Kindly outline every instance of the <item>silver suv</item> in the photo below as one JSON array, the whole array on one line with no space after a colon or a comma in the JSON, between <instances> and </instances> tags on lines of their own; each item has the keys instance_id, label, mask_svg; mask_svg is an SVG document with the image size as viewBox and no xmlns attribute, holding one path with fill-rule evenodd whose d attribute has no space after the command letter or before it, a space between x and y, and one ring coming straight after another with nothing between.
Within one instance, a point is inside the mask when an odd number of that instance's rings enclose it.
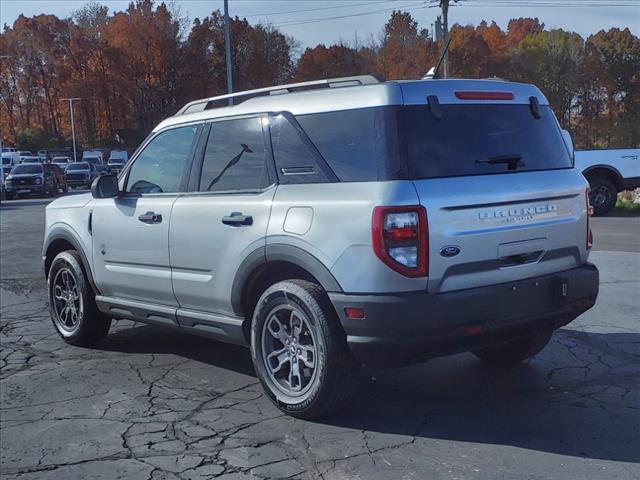
<instances>
[{"instance_id":1,"label":"silver suv","mask_svg":"<svg viewBox=\"0 0 640 480\"><path fill-rule=\"evenodd\" d=\"M587 261L591 245L587 183L573 165L573 152L545 98L535 86L497 81L464 80L379 81L363 76L275 87L195 101L158 125L118 176L104 175L93 182L91 194L62 197L47 206L43 255L53 324L64 340L73 345L90 345L106 337L112 319L127 319L164 326L250 347L256 373L270 398L286 413L310 419L342 407L352 398L363 366L375 368L405 365L466 350L493 364L519 362L536 354L547 344L553 332L593 306L598 292L598 270Z\"/></svg>"}]
</instances>

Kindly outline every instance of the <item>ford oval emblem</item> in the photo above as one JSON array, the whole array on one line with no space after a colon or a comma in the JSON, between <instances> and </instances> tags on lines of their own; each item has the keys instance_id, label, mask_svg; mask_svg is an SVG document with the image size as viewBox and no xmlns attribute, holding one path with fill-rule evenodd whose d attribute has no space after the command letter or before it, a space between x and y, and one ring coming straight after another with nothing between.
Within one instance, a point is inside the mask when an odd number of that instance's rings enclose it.
<instances>
[{"instance_id":1,"label":"ford oval emblem","mask_svg":"<svg viewBox=\"0 0 640 480\"><path fill-rule=\"evenodd\" d=\"M446 246L442 248L441 248L439 252L441 256L446 257L451 257L455 256L459 254L461 250L458 246Z\"/></svg>"}]
</instances>

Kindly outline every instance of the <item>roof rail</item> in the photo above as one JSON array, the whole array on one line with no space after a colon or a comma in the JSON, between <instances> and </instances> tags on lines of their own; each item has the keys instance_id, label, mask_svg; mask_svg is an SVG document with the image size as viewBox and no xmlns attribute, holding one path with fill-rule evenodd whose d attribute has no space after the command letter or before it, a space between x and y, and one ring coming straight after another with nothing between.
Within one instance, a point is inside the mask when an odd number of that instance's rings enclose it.
<instances>
[{"instance_id":1,"label":"roof rail","mask_svg":"<svg viewBox=\"0 0 640 480\"><path fill-rule=\"evenodd\" d=\"M325 88L334 88L365 85L379 83L379 80L372 75L361 75L357 76L353 76L311 81L244 91L212 97L196 100L188 103L184 106L175 114L176 116L198 112L213 108L220 107L228 105L228 100L232 98L232 104L238 104L251 98L262 96L284 94L307 90Z\"/></svg>"}]
</instances>

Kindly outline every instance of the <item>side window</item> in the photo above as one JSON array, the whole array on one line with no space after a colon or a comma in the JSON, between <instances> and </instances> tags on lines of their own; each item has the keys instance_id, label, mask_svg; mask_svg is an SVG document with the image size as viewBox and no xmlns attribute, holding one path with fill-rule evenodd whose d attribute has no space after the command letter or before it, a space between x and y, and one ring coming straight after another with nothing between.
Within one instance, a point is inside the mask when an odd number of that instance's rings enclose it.
<instances>
[{"instance_id":1,"label":"side window","mask_svg":"<svg viewBox=\"0 0 640 480\"><path fill-rule=\"evenodd\" d=\"M309 149L294 126L282 115L270 117L270 131L274 157L278 176L281 184L318 183L328 182L328 178L320 168L313 154Z\"/></svg>"},{"instance_id":2,"label":"side window","mask_svg":"<svg viewBox=\"0 0 640 480\"><path fill-rule=\"evenodd\" d=\"M227 120L212 123L203 161L199 187L199 191L220 191L253 190L266 187L269 183L261 118L245 118L243 119Z\"/></svg>"},{"instance_id":3,"label":"side window","mask_svg":"<svg viewBox=\"0 0 640 480\"><path fill-rule=\"evenodd\" d=\"M393 107L373 107L351 110L301 115L296 117L303 129L339 179L344 182L373 181L392 180L401 178L405 175L404 168L398 154L398 143L395 111Z\"/></svg>"},{"instance_id":4,"label":"side window","mask_svg":"<svg viewBox=\"0 0 640 480\"><path fill-rule=\"evenodd\" d=\"M157 135L144 149L136 159L129 172L125 191L131 193L170 193L178 191L190 150L198 127L194 126L190 126L172 129Z\"/></svg>"}]
</instances>

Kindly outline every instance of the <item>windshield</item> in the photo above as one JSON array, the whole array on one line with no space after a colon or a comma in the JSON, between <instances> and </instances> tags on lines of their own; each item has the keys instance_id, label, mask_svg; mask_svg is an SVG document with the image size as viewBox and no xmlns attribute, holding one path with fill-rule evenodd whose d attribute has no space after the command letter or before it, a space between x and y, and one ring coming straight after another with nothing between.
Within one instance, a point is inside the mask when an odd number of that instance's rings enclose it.
<instances>
[{"instance_id":1,"label":"windshield","mask_svg":"<svg viewBox=\"0 0 640 480\"><path fill-rule=\"evenodd\" d=\"M70 163L67 169L70 170L87 170L89 169L89 165L85 162L80 162L76 163Z\"/></svg>"},{"instance_id":2,"label":"windshield","mask_svg":"<svg viewBox=\"0 0 640 480\"><path fill-rule=\"evenodd\" d=\"M30 157L26 158L23 158L22 163L41 163L39 158L37 157Z\"/></svg>"},{"instance_id":3,"label":"windshield","mask_svg":"<svg viewBox=\"0 0 640 480\"><path fill-rule=\"evenodd\" d=\"M124 164L124 160L120 158L116 158L114 159L110 159L108 160L108 164Z\"/></svg>"},{"instance_id":4,"label":"windshield","mask_svg":"<svg viewBox=\"0 0 640 480\"><path fill-rule=\"evenodd\" d=\"M67 158L63 157L55 157L57 158L53 158L52 162L55 163L68 163L69 161Z\"/></svg>"},{"instance_id":5,"label":"windshield","mask_svg":"<svg viewBox=\"0 0 640 480\"><path fill-rule=\"evenodd\" d=\"M12 161L12 159L8 157L2 157L2 164L5 165L11 165Z\"/></svg>"},{"instance_id":6,"label":"windshield","mask_svg":"<svg viewBox=\"0 0 640 480\"><path fill-rule=\"evenodd\" d=\"M93 164L100 163L100 159L97 157L85 157L82 159L86 162L93 163Z\"/></svg>"},{"instance_id":7,"label":"windshield","mask_svg":"<svg viewBox=\"0 0 640 480\"><path fill-rule=\"evenodd\" d=\"M37 174L43 172L42 166L39 164L22 164L16 166L12 169L11 174Z\"/></svg>"}]
</instances>

